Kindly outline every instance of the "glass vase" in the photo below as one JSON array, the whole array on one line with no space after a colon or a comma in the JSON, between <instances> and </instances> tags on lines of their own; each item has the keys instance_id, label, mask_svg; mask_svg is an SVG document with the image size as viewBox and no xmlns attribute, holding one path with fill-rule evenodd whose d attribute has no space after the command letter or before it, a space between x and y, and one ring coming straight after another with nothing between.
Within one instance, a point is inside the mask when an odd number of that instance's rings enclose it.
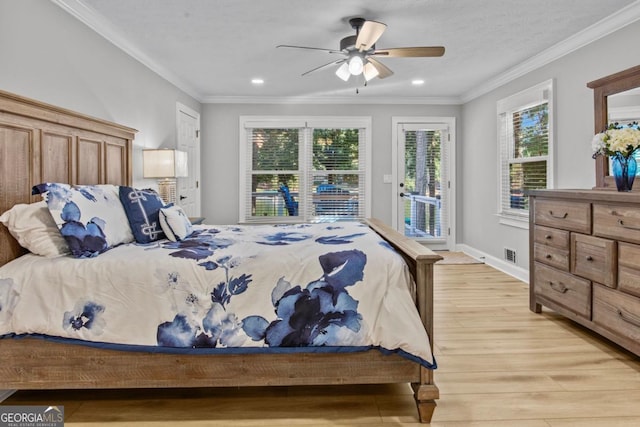
<instances>
[{"instance_id":1,"label":"glass vase","mask_svg":"<svg viewBox=\"0 0 640 427\"><path fill-rule=\"evenodd\" d=\"M616 153L612 158L612 172L616 185L618 191L623 192L631 191L637 170L637 163L633 153L626 157L619 153Z\"/></svg>"}]
</instances>

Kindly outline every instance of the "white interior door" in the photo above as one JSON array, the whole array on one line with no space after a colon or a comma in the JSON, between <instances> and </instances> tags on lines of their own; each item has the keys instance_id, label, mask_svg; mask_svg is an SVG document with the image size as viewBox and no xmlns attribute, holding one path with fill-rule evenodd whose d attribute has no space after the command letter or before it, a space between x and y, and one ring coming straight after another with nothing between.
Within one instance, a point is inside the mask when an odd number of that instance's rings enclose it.
<instances>
[{"instance_id":1,"label":"white interior door","mask_svg":"<svg viewBox=\"0 0 640 427\"><path fill-rule=\"evenodd\" d=\"M200 147L199 143L200 123L200 117L198 113L179 103L177 105L177 149L187 152L188 168L188 177L178 178L177 185L177 202L184 210L189 217L195 217L200 216Z\"/></svg>"},{"instance_id":2,"label":"white interior door","mask_svg":"<svg viewBox=\"0 0 640 427\"><path fill-rule=\"evenodd\" d=\"M395 123L395 158L396 170L394 178L394 223L397 230L406 236L417 240L433 249L454 249L455 239L452 231L453 203L451 148L451 124L447 122L418 122L406 120Z\"/></svg>"}]
</instances>

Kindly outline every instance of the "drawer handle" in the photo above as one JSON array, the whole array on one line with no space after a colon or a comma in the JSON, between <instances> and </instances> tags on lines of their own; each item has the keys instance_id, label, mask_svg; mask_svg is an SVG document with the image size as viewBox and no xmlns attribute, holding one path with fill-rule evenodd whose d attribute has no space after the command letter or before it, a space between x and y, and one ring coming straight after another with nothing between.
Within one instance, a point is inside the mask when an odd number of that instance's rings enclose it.
<instances>
[{"instance_id":1,"label":"drawer handle","mask_svg":"<svg viewBox=\"0 0 640 427\"><path fill-rule=\"evenodd\" d=\"M546 254L545 258L547 259L551 259L552 257L552 255L550 254Z\"/></svg>"},{"instance_id":2,"label":"drawer handle","mask_svg":"<svg viewBox=\"0 0 640 427\"><path fill-rule=\"evenodd\" d=\"M635 326L640 327L640 318L631 314L632 313L627 313L623 312L620 308L619 310L618 308L617 313L620 319Z\"/></svg>"},{"instance_id":3,"label":"drawer handle","mask_svg":"<svg viewBox=\"0 0 640 427\"><path fill-rule=\"evenodd\" d=\"M586 260L590 262L593 261L593 257L589 255L585 257Z\"/></svg>"},{"instance_id":4,"label":"drawer handle","mask_svg":"<svg viewBox=\"0 0 640 427\"><path fill-rule=\"evenodd\" d=\"M569 290L568 289L565 285L561 283L558 283L552 282L550 280L549 284L552 289L560 293L565 293Z\"/></svg>"},{"instance_id":5,"label":"drawer handle","mask_svg":"<svg viewBox=\"0 0 640 427\"><path fill-rule=\"evenodd\" d=\"M552 239L552 235L547 234L547 235L544 236L544 238L548 240Z\"/></svg>"},{"instance_id":6,"label":"drawer handle","mask_svg":"<svg viewBox=\"0 0 640 427\"><path fill-rule=\"evenodd\" d=\"M634 230L640 230L640 227L633 226L624 224L623 220L619 219L618 222L619 225L624 228Z\"/></svg>"},{"instance_id":7,"label":"drawer handle","mask_svg":"<svg viewBox=\"0 0 640 427\"><path fill-rule=\"evenodd\" d=\"M553 211L549 210L549 215L554 218L560 219L564 219L568 216L568 212L563 213L565 214L559 215L554 215Z\"/></svg>"}]
</instances>

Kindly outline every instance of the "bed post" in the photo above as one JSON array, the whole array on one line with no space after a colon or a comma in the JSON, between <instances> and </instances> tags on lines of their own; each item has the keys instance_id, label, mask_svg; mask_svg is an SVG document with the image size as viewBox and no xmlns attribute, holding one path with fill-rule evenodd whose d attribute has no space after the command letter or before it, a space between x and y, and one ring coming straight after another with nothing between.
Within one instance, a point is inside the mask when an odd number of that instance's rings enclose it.
<instances>
[{"instance_id":1,"label":"bed post","mask_svg":"<svg viewBox=\"0 0 640 427\"><path fill-rule=\"evenodd\" d=\"M415 271L414 276L417 286L417 304L421 319L429 336L432 354L434 350L433 309L433 264L441 257L434 253L437 259L425 258L416 258L415 263ZM420 420L423 424L430 422L436 406L436 401L439 397L439 389L435 384L433 378L433 370L422 367L420 369L421 382L412 384Z\"/></svg>"},{"instance_id":2,"label":"bed post","mask_svg":"<svg viewBox=\"0 0 640 427\"><path fill-rule=\"evenodd\" d=\"M443 258L417 242L399 233L377 219L367 219L367 224L393 246L403 257L407 263L416 284L417 293L416 298L416 304L423 324L429 336L432 354L434 349L433 310L433 263ZM421 423L430 423L436 405L435 400L439 398L439 390L433 380L433 370L420 367L420 382L411 383Z\"/></svg>"}]
</instances>

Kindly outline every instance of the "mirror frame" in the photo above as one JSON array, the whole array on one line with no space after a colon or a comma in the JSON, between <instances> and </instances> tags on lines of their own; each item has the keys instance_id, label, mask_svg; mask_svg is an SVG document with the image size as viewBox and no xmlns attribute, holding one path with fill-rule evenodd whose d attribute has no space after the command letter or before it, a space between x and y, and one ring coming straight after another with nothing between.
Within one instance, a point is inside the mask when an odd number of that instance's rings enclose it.
<instances>
[{"instance_id":1,"label":"mirror frame","mask_svg":"<svg viewBox=\"0 0 640 427\"><path fill-rule=\"evenodd\" d=\"M587 83L587 87L594 89L594 135L605 130L608 125L608 106L607 97L611 95L635 88L640 87L640 65L636 66ZM612 176L609 175L609 166L608 157L602 156L598 156L595 160L596 182L594 189L601 189L614 190L616 187ZM640 191L637 187L634 191Z\"/></svg>"}]
</instances>

